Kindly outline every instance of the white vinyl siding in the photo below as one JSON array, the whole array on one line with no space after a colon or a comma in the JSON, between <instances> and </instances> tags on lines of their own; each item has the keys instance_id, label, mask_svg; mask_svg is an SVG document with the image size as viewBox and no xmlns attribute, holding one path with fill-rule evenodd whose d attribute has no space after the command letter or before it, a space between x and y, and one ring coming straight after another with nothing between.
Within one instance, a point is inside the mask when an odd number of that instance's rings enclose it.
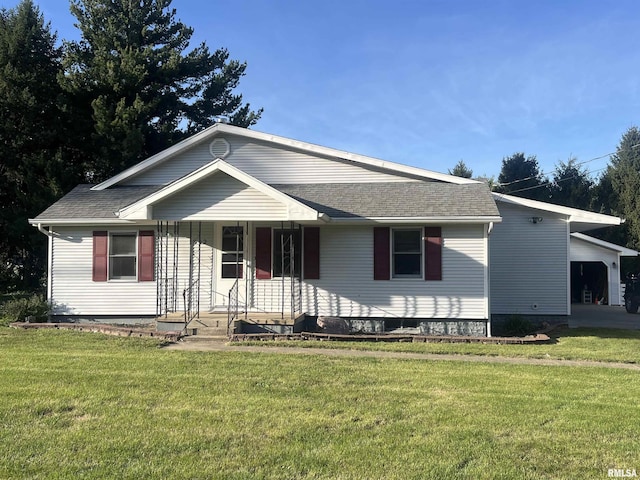
<instances>
[{"instance_id":1,"label":"white vinyl siding","mask_svg":"<svg viewBox=\"0 0 640 480\"><path fill-rule=\"evenodd\" d=\"M286 205L224 173L219 172L211 177L202 180L185 191L179 192L153 206L153 215L155 219L172 220L221 220L238 221L259 219L284 220L288 219L288 211Z\"/></svg>"},{"instance_id":2,"label":"white vinyl siding","mask_svg":"<svg viewBox=\"0 0 640 480\"><path fill-rule=\"evenodd\" d=\"M569 243L568 221L567 216L496 202L503 220L495 225L489 240L491 261L490 278L491 313L496 314L547 315L568 315L568 257ZM542 217L542 222L534 224L530 221L532 217Z\"/></svg>"},{"instance_id":3,"label":"white vinyl siding","mask_svg":"<svg viewBox=\"0 0 640 480\"><path fill-rule=\"evenodd\" d=\"M52 241L52 272L51 299L53 303L53 315L154 315L156 308L156 282L126 282L120 281L92 282L93 248L93 230L83 230L62 227L54 229L55 234ZM100 227L110 232L131 231L131 227L126 229L117 227Z\"/></svg>"},{"instance_id":4,"label":"white vinyl siding","mask_svg":"<svg viewBox=\"0 0 640 480\"><path fill-rule=\"evenodd\" d=\"M53 315L99 316L104 315L124 316L147 315L156 315L157 281L141 282L92 282L93 245L92 230L82 230L62 227L54 230L55 234L52 241L52 266L51 299L54 305ZM193 223L191 231L191 243L189 239L189 223L184 223L180 226L178 242L173 241L173 226L169 226L171 234L168 240L165 236L156 244L156 257L162 244L168 243L168 255L163 258L162 269L170 269L169 277L173 277L173 259L174 246L177 245L178 257L178 273L175 287L177 312L184 309L182 293L188 284L190 250L193 254L194 278L198 275L198 223ZM209 223L202 223L200 253L200 305L202 310L207 310L212 300L213 236L213 225ZM130 227L100 227L111 232L118 231L130 231ZM156 275L160 271L156 263Z\"/></svg>"},{"instance_id":5,"label":"white vinyl siding","mask_svg":"<svg viewBox=\"0 0 640 480\"><path fill-rule=\"evenodd\" d=\"M388 281L373 281L373 226L322 226L320 232L320 280L302 280L302 310L310 315L357 317L467 319L486 319L485 281L486 257L483 225L443 226L443 281L429 282L419 279L395 279ZM271 307L277 311L281 304L282 278L274 278L269 280L256 280L253 292L253 304L259 309ZM289 279L285 281L285 312L288 307L290 287Z\"/></svg>"},{"instance_id":6,"label":"white vinyl siding","mask_svg":"<svg viewBox=\"0 0 640 480\"><path fill-rule=\"evenodd\" d=\"M412 178L396 172L386 172L376 168L358 164L345 160L313 155L281 146L274 147L265 142L261 142L231 135L223 137L230 142L231 152L224 160L248 174L268 184L348 183L357 182L401 182L412 181ZM209 150L210 140L204 142L124 182L123 185L156 185L167 184L193 171L214 160Z\"/></svg>"}]
</instances>

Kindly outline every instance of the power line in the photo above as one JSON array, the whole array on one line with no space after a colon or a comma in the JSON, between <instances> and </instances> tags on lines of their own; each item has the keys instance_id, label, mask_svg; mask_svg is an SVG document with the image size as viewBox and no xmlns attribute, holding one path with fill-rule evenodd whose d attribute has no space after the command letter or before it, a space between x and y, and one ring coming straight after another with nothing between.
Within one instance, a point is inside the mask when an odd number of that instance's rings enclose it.
<instances>
[{"instance_id":1,"label":"power line","mask_svg":"<svg viewBox=\"0 0 640 480\"><path fill-rule=\"evenodd\" d=\"M503 192L506 194L511 195L511 194L534 189L548 186L577 178L582 175L575 175L573 176L564 178L557 181L550 181L540 184L516 190L512 190L508 192ZM603 167L603 168L591 171L585 172L589 175L593 173L601 171L606 169L608 167Z\"/></svg>"},{"instance_id":2,"label":"power line","mask_svg":"<svg viewBox=\"0 0 640 480\"><path fill-rule=\"evenodd\" d=\"M525 178L503 183L497 183L496 186L507 186L529 180L539 178L537 177L549 175L554 172L542 172L537 175L533 175ZM612 152L581 162L575 163L574 166L579 166L613 155L618 152ZM635 144L629 148L633 149L640 147L640 144ZM521 191L527 190L531 188L537 188L537 185L532 187L528 187L522 190L516 190ZM599 171L605 169L594 170L593 172L587 172L588 174Z\"/></svg>"}]
</instances>

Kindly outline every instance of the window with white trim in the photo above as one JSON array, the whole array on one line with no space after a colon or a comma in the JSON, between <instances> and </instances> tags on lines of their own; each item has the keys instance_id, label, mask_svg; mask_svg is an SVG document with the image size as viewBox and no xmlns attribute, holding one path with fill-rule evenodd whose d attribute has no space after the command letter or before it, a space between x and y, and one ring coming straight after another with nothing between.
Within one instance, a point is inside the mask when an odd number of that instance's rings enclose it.
<instances>
[{"instance_id":1,"label":"window with white trim","mask_svg":"<svg viewBox=\"0 0 640 480\"><path fill-rule=\"evenodd\" d=\"M422 229L418 228L416 229L393 229L392 234L392 276L395 278L422 278Z\"/></svg>"},{"instance_id":2,"label":"window with white trim","mask_svg":"<svg viewBox=\"0 0 640 480\"><path fill-rule=\"evenodd\" d=\"M137 280L137 233L125 233L115 232L110 234L109 249L109 280Z\"/></svg>"}]
</instances>

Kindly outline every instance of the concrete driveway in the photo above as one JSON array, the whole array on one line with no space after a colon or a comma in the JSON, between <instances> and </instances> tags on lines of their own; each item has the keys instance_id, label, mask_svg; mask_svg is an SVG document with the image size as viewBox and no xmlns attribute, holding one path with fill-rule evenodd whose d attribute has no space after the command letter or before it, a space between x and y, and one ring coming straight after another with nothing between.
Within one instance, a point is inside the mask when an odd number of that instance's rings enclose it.
<instances>
[{"instance_id":1,"label":"concrete driveway","mask_svg":"<svg viewBox=\"0 0 640 480\"><path fill-rule=\"evenodd\" d=\"M634 330L640 329L640 313L636 314L630 314L626 312L624 307L620 306L573 304L571 306L572 314L569 318L569 328L587 327L608 328Z\"/></svg>"}]
</instances>

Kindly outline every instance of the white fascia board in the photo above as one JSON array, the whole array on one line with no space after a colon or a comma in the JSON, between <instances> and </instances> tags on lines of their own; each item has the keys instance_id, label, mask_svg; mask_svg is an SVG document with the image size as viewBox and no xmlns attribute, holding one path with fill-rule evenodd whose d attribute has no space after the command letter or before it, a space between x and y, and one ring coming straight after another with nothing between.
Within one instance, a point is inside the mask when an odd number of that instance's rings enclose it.
<instances>
[{"instance_id":1,"label":"white fascia board","mask_svg":"<svg viewBox=\"0 0 640 480\"><path fill-rule=\"evenodd\" d=\"M387 224L431 224L435 225L450 224L483 224L498 223L502 221L502 218L498 216L493 216L437 217L429 217L338 217L332 217L332 223L359 224L365 223L374 224L382 223Z\"/></svg>"},{"instance_id":2,"label":"white fascia board","mask_svg":"<svg viewBox=\"0 0 640 480\"><path fill-rule=\"evenodd\" d=\"M111 218L107 219L103 218L85 218L59 219L52 218L50 219L29 219L28 222L33 226L37 227L39 224L45 226L75 226L98 225L127 225L138 224L142 225L146 224L148 225L157 223L155 221L151 222L142 222L131 220L126 220L115 218Z\"/></svg>"},{"instance_id":3,"label":"white fascia board","mask_svg":"<svg viewBox=\"0 0 640 480\"><path fill-rule=\"evenodd\" d=\"M571 233L571 237L597 246L617 252L622 256L638 256L640 252L615 244L586 235L578 232L573 232L575 233Z\"/></svg>"},{"instance_id":4,"label":"white fascia board","mask_svg":"<svg viewBox=\"0 0 640 480\"><path fill-rule=\"evenodd\" d=\"M624 222L618 217L586 211L579 209L552 204L544 202L517 197L509 195L492 192L494 199L501 202L522 206L538 210L550 212L568 216L568 222L579 222L603 225L617 226Z\"/></svg>"},{"instance_id":5,"label":"white fascia board","mask_svg":"<svg viewBox=\"0 0 640 480\"><path fill-rule=\"evenodd\" d=\"M296 200L229 164L221 159L216 159L144 198L125 207L117 213L120 219L150 220L152 215L152 208L153 204L179 192L205 178L218 172L222 172L252 188L253 188L286 206L291 220L318 220L319 212Z\"/></svg>"},{"instance_id":6,"label":"white fascia board","mask_svg":"<svg viewBox=\"0 0 640 480\"><path fill-rule=\"evenodd\" d=\"M305 142L220 123L215 124L192 136L150 157L103 182L93 187L92 190L103 190L140 173L184 151L201 142L220 134L228 134L275 144L293 148L307 152L340 159L423 178L457 184L481 183L476 180L469 179L378 159Z\"/></svg>"}]
</instances>

